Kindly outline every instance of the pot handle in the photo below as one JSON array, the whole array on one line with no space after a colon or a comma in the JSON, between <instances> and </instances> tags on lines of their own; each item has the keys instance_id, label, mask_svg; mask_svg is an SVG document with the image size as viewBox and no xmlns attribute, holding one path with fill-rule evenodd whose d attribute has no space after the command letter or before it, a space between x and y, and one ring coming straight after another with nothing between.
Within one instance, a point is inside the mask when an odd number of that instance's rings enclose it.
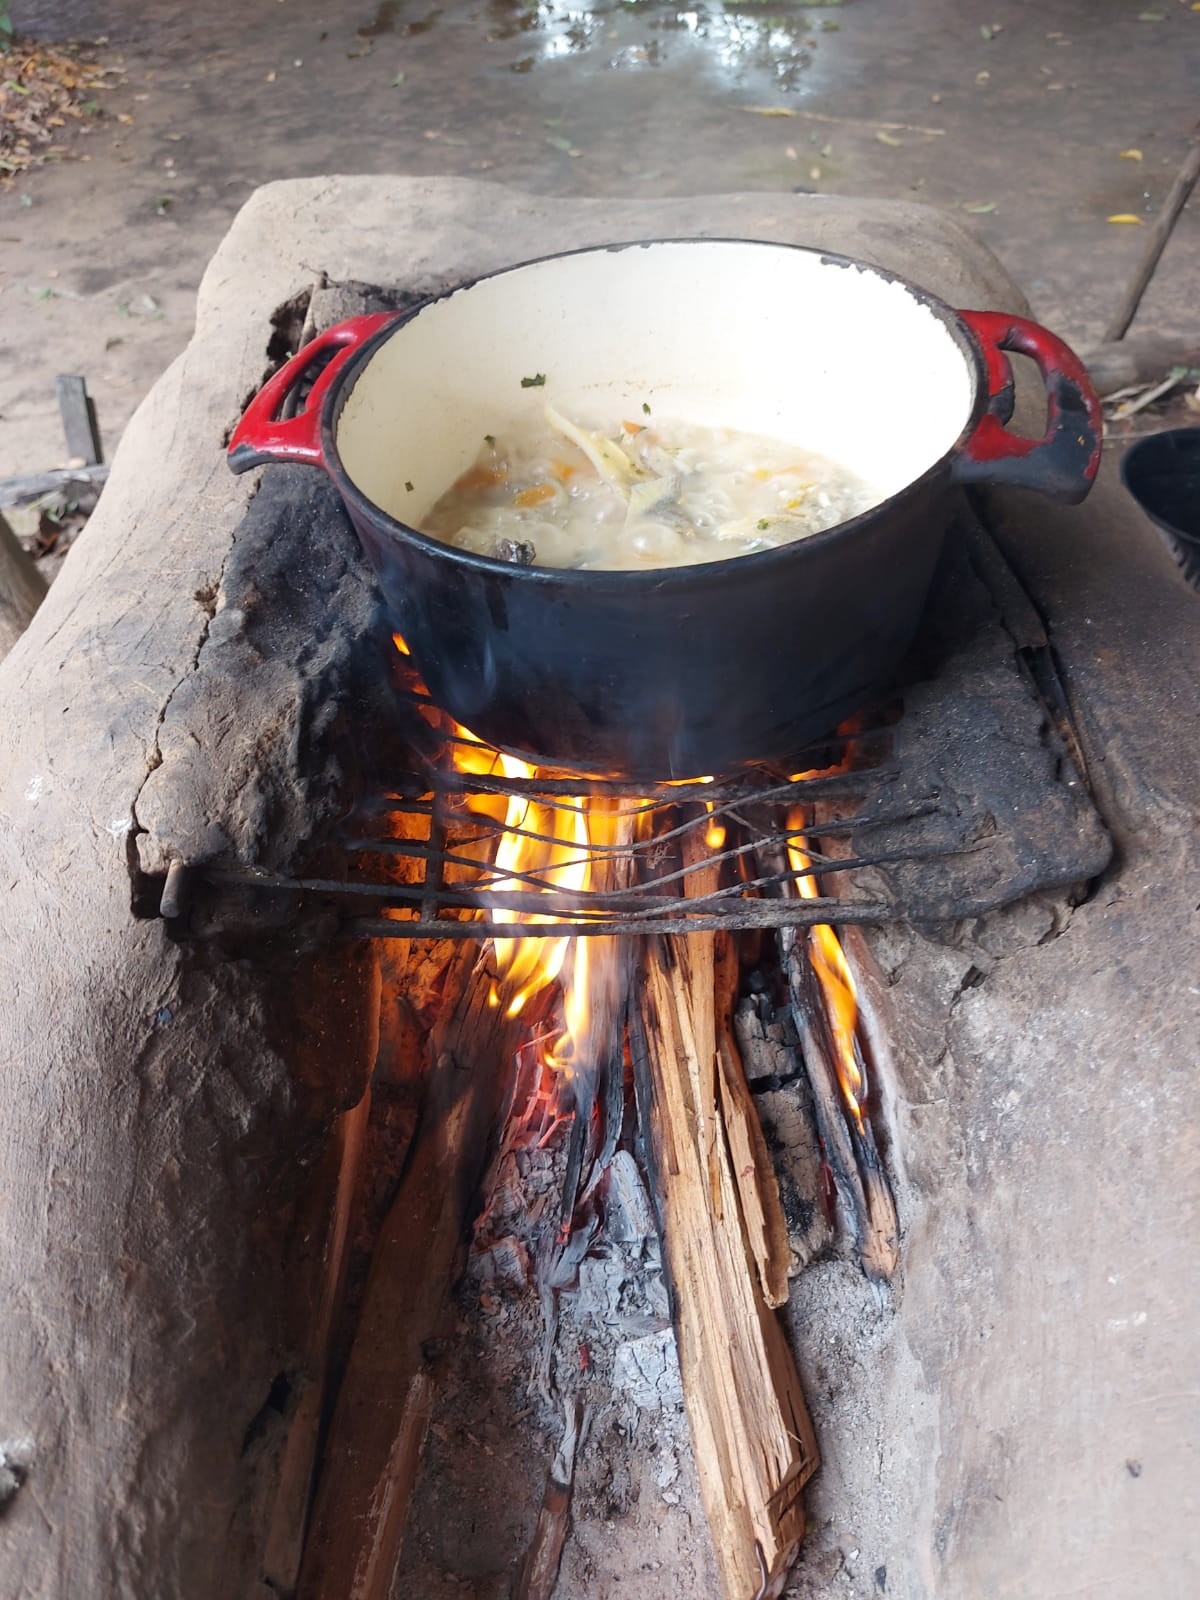
<instances>
[{"instance_id":1,"label":"pot handle","mask_svg":"<svg viewBox=\"0 0 1200 1600\"><path fill-rule=\"evenodd\" d=\"M269 462L326 465L320 436L322 403L339 372L366 341L400 314L393 311L355 316L329 328L308 343L268 380L246 409L231 438L227 457L230 468L237 474ZM287 415L288 401L295 396L304 378L320 358L326 359L296 414Z\"/></svg>"},{"instance_id":2,"label":"pot handle","mask_svg":"<svg viewBox=\"0 0 1200 1600\"><path fill-rule=\"evenodd\" d=\"M953 477L959 482L1031 488L1067 503L1078 503L1086 496L1099 466L1102 427L1101 404L1081 361L1067 345L1039 324L1018 316L998 312L960 311L959 316L977 343L986 368L989 392L988 408L953 465ZM1016 351L1036 361L1047 389L1048 429L1040 440L1007 432L1004 423L1011 415L1013 386L1011 367L1003 351Z\"/></svg>"}]
</instances>

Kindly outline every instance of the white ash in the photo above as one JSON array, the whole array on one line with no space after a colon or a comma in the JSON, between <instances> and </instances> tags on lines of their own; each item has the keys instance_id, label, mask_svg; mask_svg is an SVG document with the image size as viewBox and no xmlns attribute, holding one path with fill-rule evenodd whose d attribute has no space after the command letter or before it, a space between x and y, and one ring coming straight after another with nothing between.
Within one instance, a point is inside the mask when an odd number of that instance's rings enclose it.
<instances>
[{"instance_id":1,"label":"white ash","mask_svg":"<svg viewBox=\"0 0 1200 1600\"><path fill-rule=\"evenodd\" d=\"M647 1410L680 1407L683 1402L682 1384L673 1329L668 1328L624 1343L617 1348L613 1365L613 1384L627 1395L639 1409Z\"/></svg>"}]
</instances>

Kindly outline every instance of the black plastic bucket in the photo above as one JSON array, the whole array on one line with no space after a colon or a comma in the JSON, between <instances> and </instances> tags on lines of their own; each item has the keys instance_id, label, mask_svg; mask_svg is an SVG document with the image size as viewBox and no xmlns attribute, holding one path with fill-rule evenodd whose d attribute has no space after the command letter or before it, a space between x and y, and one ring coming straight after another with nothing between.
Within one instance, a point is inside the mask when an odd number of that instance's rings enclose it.
<instances>
[{"instance_id":1,"label":"black plastic bucket","mask_svg":"<svg viewBox=\"0 0 1200 1600\"><path fill-rule=\"evenodd\" d=\"M1191 585L1200 589L1200 427L1169 430L1143 438L1127 450L1121 464L1121 476L1128 490L1166 538L1169 548Z\"/></svg>"}]
</instances>

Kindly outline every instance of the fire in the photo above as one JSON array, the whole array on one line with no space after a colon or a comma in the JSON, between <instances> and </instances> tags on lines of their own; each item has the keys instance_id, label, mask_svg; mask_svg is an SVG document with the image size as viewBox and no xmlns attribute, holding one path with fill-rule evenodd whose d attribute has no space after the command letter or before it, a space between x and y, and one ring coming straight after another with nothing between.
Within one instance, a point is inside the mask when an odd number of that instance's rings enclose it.
<instances>
[{"instance_id":1,"label":"fire","mask_svg":"<svg viewBox=\"0 0 1200 1600\"><path fill-rule=\"evenodd\" d=\"M491 828L486 838L458 849L460 853L477 854L488 887L501 891L559 890L576 896L592 888L597 870L620 871L620 866L601 868L600 863L613 858L613 847L629 842L641 802L589 800L584 795L555 800L523 794L500 795L467 788L467 811L497 824L494 859L490 851ZM532 1011L532 1003L555 983L561 990L563 1023L559 1032L536 1017L529 1044L548 1068L567 1079L582 1068L580 1045L598 1029L603 1034L616 964L615 939L525 935L493 939L494 978L488 1002L512 1019ZM453 724L450 745L453 768L467 776L533 781L539 775L534 765L490 747L461 724ZM534 927L561 917L499 906L490 913L493 923ZM392 635L400 656L411 657L405 639ZM451 867L451 876L476 876L470 868Z\"/></svg>"},{"instance_id":2,"label":"fire","mask_svg":"<svg viewBox=\"0 0 1200 1600\"><path fill-rule=\"evenodd\" d=\"M835 1057L835 1065L843 1097L858 1126L862 1126L866 1100L866 1089L856 1043L858 1008L857 989L836 930L827 924L815 924L809 928L809 957L823 994ZM812 864L799 835L805 820L800 809L796 808L788 816L788 856L793 872L806 875L795 878L799 894L806 899L818 899L819 889L810 869Z\"/></svg>"}]
</instances>

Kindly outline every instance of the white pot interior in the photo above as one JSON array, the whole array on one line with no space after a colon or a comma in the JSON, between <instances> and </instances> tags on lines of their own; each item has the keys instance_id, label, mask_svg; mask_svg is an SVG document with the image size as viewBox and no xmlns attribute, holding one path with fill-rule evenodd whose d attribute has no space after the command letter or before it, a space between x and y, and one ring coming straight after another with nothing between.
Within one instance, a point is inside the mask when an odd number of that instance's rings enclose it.
<instances>
[{"instance_id":1,"label":"white pot interior","mask_svg":"<svg viewBox=\"0 0 1200 1600\"><path fill-rule=\"evenodd\" d=\"M723 241L687 241L582 252L516 268L457 291L423 309L383 344L359 374L337 424L336 445L343 467L360 491L398 520L414 526L476 456L486 434L500 435L549 401L563 414L591 426L614 426L648 404L656 418L735 428L787 440L850 468L885 497L897 492L948 453L969 420L976 385L973 365L935 313L907 288L872 271L825 261L816 253L779 246ZM522 388L522 379L541 375L545 386Z\"/></svg>"}]
</instances>

